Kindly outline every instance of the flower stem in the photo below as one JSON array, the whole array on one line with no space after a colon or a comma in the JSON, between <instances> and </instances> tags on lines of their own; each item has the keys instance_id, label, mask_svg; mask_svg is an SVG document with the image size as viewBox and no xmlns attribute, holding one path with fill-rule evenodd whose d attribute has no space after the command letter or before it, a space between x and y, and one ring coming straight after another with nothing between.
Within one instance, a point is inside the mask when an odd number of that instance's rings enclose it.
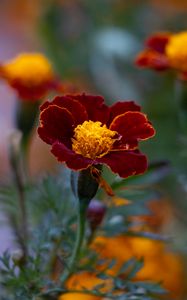
<instances>
[{"instance_id":1,"label":"flower stem","mask_svg":"<svg viewBox=\"0 0 187 300\"><path fill-rule=\"evenodd\" d=\"M180 134L186 136L187 132L187 87L185 82L177 80L175 84L175 96L177 104L178 109L177 110L178 115L178 119Z\"/></svg>"},{"instance_id":2,"label":"flower stem","mask_svg":"<svg viewBox=\"0 0 187 300\"><path fill-rule=\"evenodd\" d=\"M22 146L20 145L21 139L20 132L16 131L17 132L14 132L10 138L9 155L10 163L12 170L14 178L14 182L17 190L18 196L18 201L20 212L20 229L19 236L20 244L22 248L23 252L23 265L26 261L27 256L28 252L27 250L28 236L28 231L27 216L26 201L26 197L24 188L24 184L22 168L22 160L20 148Z\"/></svg>"},{"instance_id":3,"label":"flower stem","mask_svg":"<svg viewBox=\"0 0 187 300\"><path fill-rule=\"evenodd\" d=\"M64 273L61 278L61 282L64 283L72 274L74 270L75 265L79 256L82 244L84 239L85 225L85 219L86 207L80 205L82 204L79 201L79 205L77 219L77 232L75 244L73 252L71 257L70 260L68 268Z\"/></svg>"},{"instance_id":4,"label":"flower stem","mask_svg":"<svg viewBox=\"0 0 187 300\"><path fill-rule=\"evenodd\" d=\"M24 260L25 262L28 253L27 252L28 233L27 215L25 196L24 187L19 173L15 172L16 173L15 180L18 192L19 199L19 203L21 215L21 226L22 240L22 244Z\"/></svg>"}]
</instances>

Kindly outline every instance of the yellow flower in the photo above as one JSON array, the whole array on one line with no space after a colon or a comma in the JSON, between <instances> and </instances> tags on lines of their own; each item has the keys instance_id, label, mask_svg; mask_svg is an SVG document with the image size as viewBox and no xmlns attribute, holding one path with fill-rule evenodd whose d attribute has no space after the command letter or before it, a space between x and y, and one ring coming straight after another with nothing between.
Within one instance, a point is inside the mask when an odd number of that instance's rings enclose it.
<instances>
[{"instance_id":1,"label":"yellow flower","mask_svg":"<svg viewBox=\"0 0 187 300\"><path fill-rule=\"evenodd\" d=\"M142 68L149 68L158 71L162 72L168 70L174 70L178 74L179 78L186 81L187 79L187 31L184 31L174 34L167 32L160 33L156 33L152 35L147 39L145 43L146 45L145 49L138 54L135 61L136 65Z\"/></svg>"},{"instance_id":2,"label":"yellow flower","mask_svg":"<svg viewBox=\"0 0 187 300\"><path fill-rule=\"evenodd\" d=\"M52 66L45 56L39 53L23 53L1 65L0 72L0 76L8 82L10 86L16 89L21 99L37 100L45 95L51 89L55 88L57 83L53 71Z\"/></svg>"},{"instance_id":3,"label":"yellow flower","mask_svg":"<svg viewBox=\"0 0 187 300\"><path fill-rule=\"evenodd\" d=\"M187 72L187 31L183 31L185 32L179 32L181 33L171 35L171 36L166 46L166 56L167 56L169 60L170 66L178 70L185 72Z\"/></svg>"}]
</instances>

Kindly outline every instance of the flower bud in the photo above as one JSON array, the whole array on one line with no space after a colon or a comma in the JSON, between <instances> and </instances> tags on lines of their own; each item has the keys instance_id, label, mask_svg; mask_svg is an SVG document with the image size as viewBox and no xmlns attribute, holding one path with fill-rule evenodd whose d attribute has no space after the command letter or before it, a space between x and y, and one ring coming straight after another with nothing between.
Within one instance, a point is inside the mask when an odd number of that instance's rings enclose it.
<instances>
[{"instance_id":1,"label":"flower bud","mask_svg":"<svg viewBox=\"0 0 187 300\"><path fill-rule=\"evenodd\" d=\"M20 145L22 137L22 133L18 130L17 131L16 129L12 131L9 136L9 145L8 152L11 166L13 169L17 168L18 164L19 164L20 156Z\"/></svg>"},{"instance_id":2,"label":"flower bud","mask_svg":"<svg viewBox=\"0 0 187 300\"><path fill-rule=\"evenodd\" d=\"M93 231L97 230L96 229L101 223L103 219L106 212L106 206L104 204L97 200L93 199L90 203L87 210L87 215L86 215L90 225L91 230Z\"/></svg>"},{"instance_id":3,"label":"flower bud","mask_svg":"<svg viewBox=\"0 0 187 300\"><path fill-rule=\"evenodd\" d=\"M73 192L76 198L79 199L80 203L80 206L83 208L87 208L88 205L95 195L98 189L99 185L99 184L95 177L93 176L91 168L88 168L79 172L72 172L71 175L71 183ZM98 172L101 172L101 169L99 167L97 168Z\"/></svg>"},{"instance_id":4,"label":"flower bud","mask_svg":"<svg viewBox=\"0 0 187 300\"><path fill-rule=\"evenodd\" d=\"M39 109L39 102L19 101L18 100L17 104L15 120L15 127L21 131L23 136L22 138L22 142L25 143L26 143L28 139L36 121L36 117Z\"/></svg>"}]
</instances>

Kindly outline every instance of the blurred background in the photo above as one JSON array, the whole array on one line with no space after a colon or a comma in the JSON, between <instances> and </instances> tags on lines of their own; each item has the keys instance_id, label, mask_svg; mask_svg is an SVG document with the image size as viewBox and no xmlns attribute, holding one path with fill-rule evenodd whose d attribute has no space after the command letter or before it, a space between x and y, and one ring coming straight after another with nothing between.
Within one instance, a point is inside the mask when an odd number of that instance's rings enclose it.
<instances>
[{"instance_id":1,"label":"blurred background","mask_svg":"<svg viewBox=\"0 0 187 300\"><path fill-rule=\"evenodd\" d=\"M176 112L175 78L171 74L159 73L147 70L140 70L135 66L134 61L138 52L143 49L145 38L155 32L164 31L178 32L187 29L187 0L93 0L0 0L0 62L3 62L22 52L42 52L50 59L57 73L64 82L69 82L75 85L79 90L102 95L106 98L107 103L111 104L118 100L134 100L143 106L142 110L148 114L149 118L153 123L157 131L157 136L144 144L142 149L148 156L150 163L161 162L167 166L167 173L164 168L160 181L155 183L157 188L161 193L162 202L156 208L157 213L162 216L162 225L160 230L168 233L175 237L173 246L184 258L187 253L187 238L186 234L187 222L187 137L180 132L178 116ZM0 174L2 182L10 180L10 170L7 157L8 141L10 133L14 127L14 115L16 103L15 93L5 82L0 82L0 163ZM46 171L54 171L56 167L56 162L50 154L48 147L38 139L34 132L29 157L31 172L33 176L38 175ZM11 236L8 227L4 226L0 228L1 252L10 246Z\"/></svg>"}]
</instances>

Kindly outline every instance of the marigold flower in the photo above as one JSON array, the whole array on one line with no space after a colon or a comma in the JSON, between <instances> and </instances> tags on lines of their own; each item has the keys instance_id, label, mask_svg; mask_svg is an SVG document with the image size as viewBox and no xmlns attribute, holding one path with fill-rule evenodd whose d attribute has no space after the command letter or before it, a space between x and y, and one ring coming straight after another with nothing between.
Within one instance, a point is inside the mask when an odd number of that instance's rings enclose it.
<instances>
[{"instance_id":1,"label":"marigold flower","mask_svg":"<svg viewBox=\"0 0 187 300\"><path fill-rule=\"evenodd\" d=\"M144 258L144 265L137 273L134 280L141 281L145 281L162 282L163 286L169 291L169 300L171 296L173 300L174 299L179 299L182 295L184 291L184 269L182 260L180 255L176 254L172 252L166 248L163 242L140 237L119 236L113 237L97 237L93 243L92 248L98 253L101 258L106 259L114 259L117 263L108 272L114 277L122 265L131 258L134 257L138 259ZM124 276L125 279L125 273Z\"/></svg>"},{"instance_id":2,"label":"marigold flower","mask_svg":"<svg viewBox=\"0 0 187 300\"><path fill-rule=\"evenodd\" d=\"M92 249L96 251L101 259L107 259L111 260L114 259L116 263L112 268L108 269L108 274L115 277L122 265L127 261L133 257L139 259L144 258L144 266L139 270L134 278L135 281L162 282L163 286L170 292L162 299L178 299L182 296L184 289L184 270L181 258L180 256L168 250L165 246L163 242L140 237L119 236L113 237L103 237L101 236L96 238L92 245ZM68 300L81 299L90 300L103 299L92 295L81 294L81 290L93 290L98 285L103 284L102 292L106 292L112 289L112 281L98 278L95 274L88 272L81 272L76 274L75 274L67 281L67 288L70 290L80 291L80 293L70 293L64 294L59 297L59 300ZM124 278L125 280L125 273Z\"/></svg>"},{"instance_id":3,"label":"marigold flower","mask_svg":"<svg viewBox=\"0 0 187 300\"><path fill-rule=\"evenodd\" d=\"M57 299L60 300L76 300L74 299L79 300L97 300L101 299L101 297L90 295L83 293L79 292L81 293L68 293L64 294Z\"/></svg>"},{"instance_id":4,"label":"marigold flower","mask_svg":"<svg viewBox=\"0 0 187 300\"><path fill-rule=\"evenodd\" d=\"M146 156L141 153L138 149L138 141L145 140L151 137L155 134L155 130L147 118L146 115L140 112L140 107L132 101L122 102L118 102L110 107L104 104L104 99L100 96L95 96L83 94L81 95L69 95L57 97L51 102L47 101L41 106L40 125L38 129L38 133L41 139L52 146L51 151L60 162L65 162L69 168L77 171L104 164L110 167L113 172L124 178L129 176L143 173L147 167L147 161Z\"/></svg>"},{"instance_id":5,"label":"marigold flower","mask_svg":"<svg viewBox=\"0 0 187 300\"><path fill-rule=\"evenodd\" d=\"M98 300L102 298L97 296L81 293L82 292L81 291L86 289L87 290L91 291L95 288L100 285L103 285L100 291L104 293L111 290L112 288L112 280L108 279L107 280L103 279L97 277L96 274L92 273L85 271L87 272L82 272L75 274L69 279L67 283L67 287L69 290L73 290L80 291L81 292L80 293L68 293L63 295L59 297L59 300L75 300L73 299L80 300Z\"/></svg>"},{"instance_id":6,"label":"marigold flower","mask_svg":"<svg viewBox=\"0 0 187 300\"><path fill-rule=\"evenodd\" d=\"M20 98L28 100L37 100L42 97L46 95L49 90L55 89L58 84L55 78L52 67L50 63L45 56L39 53L24 53L19 55L13 59L5 63L0 65L0 77L6 80L12 88L16 89Z\"/></svg>"},{"instance_id":7,"label":"marigold flower","mask_svg":"<svg viewBox=\"0 0 187 300\"><path fill-rule=\"evenodd\" d=\"M147 39L145 43L147 48L139 54L136 59L136 64L141 67L150 68L159 71L163 71L168 69L172 69L176 71L182 79L187 79L187 31L183 31L175 34L167 33L159 33L151 36Z\"/></svg>"}]
</instances>

